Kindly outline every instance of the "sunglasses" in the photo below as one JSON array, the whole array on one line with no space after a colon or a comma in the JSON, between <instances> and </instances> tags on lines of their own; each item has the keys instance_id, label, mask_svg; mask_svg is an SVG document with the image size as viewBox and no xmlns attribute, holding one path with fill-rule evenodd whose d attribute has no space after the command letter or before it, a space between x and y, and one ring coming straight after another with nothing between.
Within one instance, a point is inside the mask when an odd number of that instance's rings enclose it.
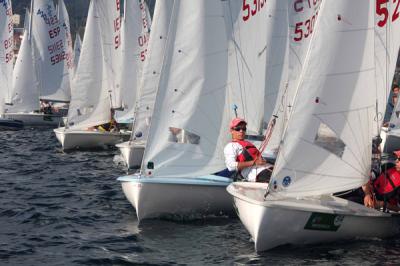
<instances>
[{"instance_id":1,"label":"sunglasses","mask_svg":"<svg viewBox=\"0 0 400 266\"><path fill-rule=\"evenodd\" d=\"M245 131L248 129L245 127L237 126L239 127L233 127L232 129L235 131Z\"/></svg>"}]
</instances>

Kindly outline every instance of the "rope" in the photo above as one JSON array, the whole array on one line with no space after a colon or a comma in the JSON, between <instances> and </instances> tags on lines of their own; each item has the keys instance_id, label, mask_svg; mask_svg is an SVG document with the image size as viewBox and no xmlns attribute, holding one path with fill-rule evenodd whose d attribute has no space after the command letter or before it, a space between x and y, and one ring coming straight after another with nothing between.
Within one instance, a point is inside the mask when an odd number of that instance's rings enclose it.
<instances>
[{"instance_id":1,"label":"rope","mask_svg":"<svg viewBox=\"0 0 400 266\"><path fill-rule=\"evenodd\" d=\"M278 118L278 116L274 115L273 114L273 118L268 125L265 135L265 137L259 148L260 154L262 154L267 146L272 135L273 130L276 124L276 118Z\"/></svg>"}]
</instances>

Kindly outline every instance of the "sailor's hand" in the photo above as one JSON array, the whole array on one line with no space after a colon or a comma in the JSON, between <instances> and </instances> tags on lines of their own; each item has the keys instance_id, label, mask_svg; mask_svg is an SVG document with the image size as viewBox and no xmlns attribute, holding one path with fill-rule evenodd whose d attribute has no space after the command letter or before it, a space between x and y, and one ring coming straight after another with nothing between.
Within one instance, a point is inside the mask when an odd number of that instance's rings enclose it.
<instances>
[{"instance_id":1,"label":"sailor's hand","mask_svg":"<svg viewBox=\"0 0 400 266\"><path fill-rule=\"evenodd\" d=\"M375 204L374 199L372 194L366 194L364 197L364 204L366 207L373 208L375 207Z\"/></svg>"},{"instance_id":2,"label":"sailor's hand","mask_svg":"<svg viewBox=\"0 0 400 266\"><path fill-rule=\"evenodd\" d=\"M258 157L255 161L255 165L265 165L266 163L266 162L262 157Z\"/></svg>"}]
</instances>

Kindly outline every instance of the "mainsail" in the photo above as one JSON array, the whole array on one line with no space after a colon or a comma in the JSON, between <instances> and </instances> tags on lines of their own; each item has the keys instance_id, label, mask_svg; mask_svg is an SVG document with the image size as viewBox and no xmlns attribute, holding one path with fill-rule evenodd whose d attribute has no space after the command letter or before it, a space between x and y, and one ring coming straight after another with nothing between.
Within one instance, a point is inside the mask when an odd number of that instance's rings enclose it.
<instances>
[{"instance_id":1,"label":"mainsail","mask_svg":"<svg viewBox=\"0 0 400 266\"><path fill-rule=\"evenodd\" d=\"M255 134L262 134L264 115L264 106L266 82L267 52L270 41L268 38L270 33L268 28L271 21L268 18L269 11L273 6L267 1L263 1L251 3L236 1L227 1L224 5L224 15L228 41L228 65L224 67L228 69L228 93L227 97L229 102L237 107L238 116L245 118L247 122L247 127L248 133Z\"/></svg>"},{"instance_id":2,"label":"mainsail","mask_svg":"<svg viewBox=\"0 0 400 266\"><path fill-rule=\"evenodd\" d=\"M139 80L141 79L143 66L148 56L147 47L149 42L150 28L150 21L147 21L147 5L136 0L125 1L124 16L122 20L121 35L122 48L121 65L121 69L119 78L120 82L120 88L119 92L116 96L120 106L123 108L123 112L116 112L117 121L132 121L134 115L136 103L138 99L139 89Z\"/></svg>"},{"instance_id":3,"label":"mainsail","mask_svg":"<svg viewBox=\"0 0 400 266\"><path fill-rule=\"evenodd\" d=\"M40 87L40 98L46 100L68 102L70 97L69 72L65 69L68 52L68 42L62 25L56 11L52 0L34 0L32 10L32 33L37 53L34 54L37 74Z\"/></svg>"},{"instance_id":4,"label":"mainsail","mask_svg":"<svg viewBox=\"0 0 400 266\"><path fill-rule=\"evenodd\" d=\"M31 112L39 109L39 85L37 80L33 57L33 46L30 31L30 15L29 10L26 10L24 31L19 51L13 73L13 85L11 105L7 109L8 112Z\"/></svg>"},{"instance_id":5,"label":"mainsail","mask_svg":"<svg viewBox=\"0 0 400 266\"><path fill-rule=\"evenodd\" d=\"M89 8L85 33L82 46L82 50L79 61L78 67L76 71L72 88L72 96L68 116L68 126L81 129L105 123L111 120L111 102L115 97L116 79L115 75L116 71L117 50L120 45L119 26L112 27L107 25L119 24L119 5L114 1L101 0L91 1Z\"/></svg>"},{"instance_id":6,"label":"mainsail","mask_svg":"<svg viewBox=\"0 0 400 266\"><path fill-rule=\"evenodd\" d=\"M61 28L62 34L64 37L65 51L64 68L64 72L63 76L67 76L70 78L68 79L63 78L61 87L70 89L70 84L72 84L73 76L74 64L73 59L73 55L72 38L70 30L69 16L65 5L64 0L58 0L58 5L57 7L59 22Z\"/></svg>"},{"instance_id":7,"label":"mainsail","mask_svg":"<svg viewBox=\"0 0 400 266\"><path fill-rule=\"evenodd\" d=\"M384 1L376 0L375 13L375 51L374 53L376 69L376 88L377 110L377 114L375 119L380 125L384 116L387 102L389 97L398 56L400 41L400 34L394 34L400 31L399 2L393 1ZM400 107L398 104L391 118L390 124L397 125L400 123L399 114ZM373 134L378 135L380 134L380 127L374 127L378 130Z\"/></svg>"},{"instance_id":8,"label":"mainsail","mask_svg":"<svg viewBox=\"0 0 400 266\"><path fill-rule=\"evenodd\" d=\"M228 126L230 119L234 116L231 107L235 102L239 107L240 115L248 117L250 129L259 133L263 119L266 63L266 39L265 35L266 29L266 14L267 4L262 5L254 11L252 5L243 11L242 4L235 1L210 1L175 1L173 9L166 48L166 52L149 133L149 137L145 151L142 170L148 175L182 177L193 177L217 172L225 168L223 149L229 138ZM241 92L247 92L247 99L240 99Z\"/></svg>"},{"instance_id":9,"label":"mainsail","mask_svg":"<svg viewBox=\"0 0 400 266\"><path fill-rule=\"evenodd\" d=\"M12 81L13 62L14 58L13 47L14 42L13 39L12 7L11 0L4 0L0 6L0 67L0 114L4 112L4 107L5 103L10 103L11 99Z\"/></svg>"}]
</instances>

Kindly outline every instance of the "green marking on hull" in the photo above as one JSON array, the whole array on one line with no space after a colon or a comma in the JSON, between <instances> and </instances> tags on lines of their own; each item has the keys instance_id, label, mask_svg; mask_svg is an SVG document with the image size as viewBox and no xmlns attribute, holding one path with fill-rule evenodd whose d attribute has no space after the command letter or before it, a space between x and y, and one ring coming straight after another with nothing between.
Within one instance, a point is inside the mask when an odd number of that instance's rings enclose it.
<instances>
[{"instance_id":1,"label":"green marking on hull","mask_svg":"<svg viewBox=\"0 0 400 266\"><path fill-rule=\"evenodd\" d=\"M329 231L337 231L341 225L343 221L344 217L343 215L332 214L320 213L312 213L305 226L304 229L310 230Z\"/></svg>"}]
</instances>

